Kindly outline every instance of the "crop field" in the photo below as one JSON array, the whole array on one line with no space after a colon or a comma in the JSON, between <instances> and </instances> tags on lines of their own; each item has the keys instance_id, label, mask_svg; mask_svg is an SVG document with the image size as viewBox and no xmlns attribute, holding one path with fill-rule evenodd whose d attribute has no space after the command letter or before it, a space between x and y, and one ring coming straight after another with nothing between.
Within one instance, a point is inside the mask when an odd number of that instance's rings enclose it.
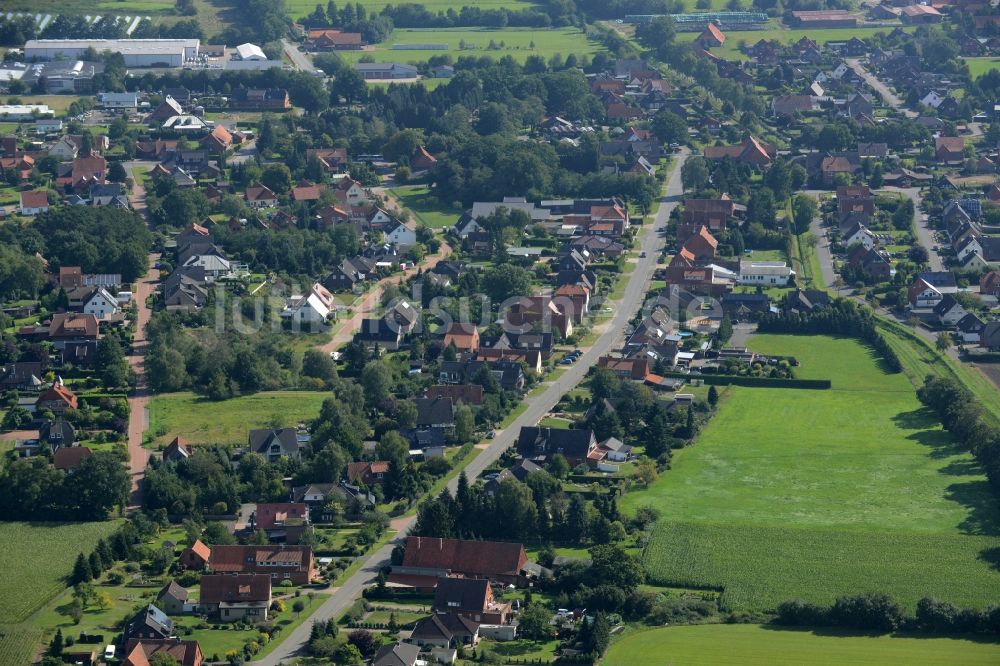
<instances>
[{"instance_id":1,"label":"crop field","mask_svg":"<svg viewBox=\"0 0 1000 666\"><path fill-rule=\"evenodd\" d=\"M910 604L930 592L957 603L984 605L993 599L985 591L1000 584L1000 576L981 558L996 559L1000 518L981 471L968 454L954 450L949 437L918 402L905 375L882 372L872 351L853 340L816 336L761 336L751 339L753 350L795 356L802 364L795 370L799 378L830 378L834 384L830 391L798 391L733 387L723 407L692 447L677 452L672 469L648 490L628 493L620 504L628 510L650 504L668 515L658 524L645 558L655 582L725 588L724 601L733 608L765 609L792 595L827 602L838 594L877 589L891 593ZM870 562L864 575L857 562Z\"/></svg>"},{"instance_id":2,"label":"crop field","mask_svg":"<svg viewBox=\"0 0 1000 666\"><path fill-rule=\"evenodd\" d=\"M283 391L261 393L217 402L186 392L157 395L150 400L150 431L155 437L153 444L163 446L179 435L193 444L245 445L249 429L277 426L294 428L295 424L317 418L323 400L332 395L325 392Z\"/></svg>"},{"instance_id":3,"label":"crop field","mask_svg":"<svg viewBox=\"0 0 1000 666\"><path fill-rule=\"evenodd\" d=\"M77 0L62 0L57 2L52 0L8 0L3 4L6 11L17 11L55 15L60 14L85 15L95 16L108 14L126 16L139 14L143 16L150 15L171 13L175 6L175 0L99 0L95 1Z\"/></svg>"},{"instance_id":4,"label":"crop field","mask_svg":"<svg viewBox=\"0 0 1000 666\"><path fill-rule=\"evenodd\" d=\"M113 521L89 523L57 524L13 522L0 523L0 542L5 545L0 551L0 569L5 575L0 578L0 597L6 601L0 609L0 623L15 623L23 621L65 587L64 577L71 572L74 561L80 552L89 553L100 538L106 537L116 529L117 523ZM39 564L39 557L44 553L44 565ZM0 654L6 653L1 647Z\"/></svg>"},{"instance_id":5,"label":"crop field","mask_svg":"<svg viewBox=\"0 0 1000 666\"><path fill-rule=\"evenodd\" d=\"M42 631L30 625L0 625L0 666L21 666L32 663L42 638Z\"/></svg>"},{"instance_id":6,"label":"crop field","mask_svg":"<svg viewBox=\"0 0 1000 666\"><path fill-rule=\"evenodd\" d=\"M888 34L894 28L842 28L820 29L792 29L775 27L767 30L749 31L725 31L726 39L723 46L711 49L712 53L727 59L745 59L749 58L739 49L741 43L751 45L762 39L777 41L784 44L795 43L804 36L814 40L821 46L828 42L846 41L854 37L864 39L880 32ZM677 42L694 41L700 33L694 32L677 33ZM904 28L908 32L912 32L913 28Z\"/></svg>"},{"instance_id":7,"label":"crop field","mask_svg":"<svg viewBox=\"0 0 1000 666\"><path fill-rule=\"evenodd\" d=\"M395 29L388 42L376 45L373 50L359 51L341 51L337 54L346 61L355 62L364 56L372 56L376 62L424 62L437 55L449 55L455 60L463 56L500 58L509 55L522 63L529 55L538 55L548 59L557 53L565 57L572 53L579 56L595 54L603 47L591 41L579 29L566 27L547 29L517 28L490 29L484 28L424 29ZM395 44L444 44L448 46L448 50L397 50L390 48ZM495 48L488 48L492 41Z\"/></svg>"},{"instance_id":8,"label":"crop field","mask_svg":"<svg viewBox=\"0 0 1000 666\"><path fill-rule=\"evenodd\" d=\"M754 625L696 625L662 628L637 632L626 636L613 644L602 663L608 666L687 666L693 664L713 664L719 666L797 666L801 664L816 666L831 665L876 666L895 663L910 666L936 666L942 664L985 666L1000 662L1000 644L978 639L893 636L873 636L855 632L828 630L819 633L802 629L794 630Z\"/></svg>"}]
</instances>

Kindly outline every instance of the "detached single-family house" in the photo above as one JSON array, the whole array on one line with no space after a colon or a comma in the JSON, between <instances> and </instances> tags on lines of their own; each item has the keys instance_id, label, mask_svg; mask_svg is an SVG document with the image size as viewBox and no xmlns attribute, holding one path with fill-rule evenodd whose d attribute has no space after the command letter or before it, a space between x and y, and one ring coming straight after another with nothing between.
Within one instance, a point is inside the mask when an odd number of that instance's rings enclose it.
<instances>
[{"instance_id":1,"label":"detached single-family house","mask_svg":"<svg viewBox=\"0 0 1000 666\"><path fill-rule=\"evenodd\" d=\"M188 591L173 579L160 590L155 599L157 606L163 610L167 615L175 615L182 614L188 601L189 597Z\"/></svg>"},{"instance_id":2,"label":"detached single-family house","mask_svg":"<svg viewBox=\"0 0 1000 666\"><path fill-rule=\"evenodd\" d=\"M296 431L292 428L283 428L281 429L254 429L249 431L248 444L250 450L263 456L271 463L282 457L298 458L300 447Z\"/></svg>"},{"instance_id":3,"label":"detached single-family house","mask_svg":"<svg viewBox=\"0 0 1000 666\"><path fill-rule=\"evenodd\" d=\"M372 666L417 666L418 663L425 664L428 662L420 660L420 647L414 644L406 643L390 643L381 647L376 654L372 662Z\"/></svg>"},{"instance_id":4,"label":"detached single-family house","mask_svg":"<svg viewBox=\"0 0 1000 666\"><path fill-rule=\"evenodd\" d=\"M77 396L63 384L61 379L57 379L55 384L39 395L36 401L36 408L39 410L49 410L57 414L61 414L70 409L77 409L78 405Z\"/></svg>"},{"instance_id":5,"label":"detached single-family house","mask_svg":"<svg viewBox=\"0 0 1000 666\"><path fill-rule=\"evenodd\" d=\"M951 327L955 325L968 314L967 312L952 294L947 294L934 306L933 311L939 322L943 326Z\"/></svg>"},{"instance_id":6,"label":"detached single-family house","mask_svg":"<svg viewBox=\"0 0 1000 666\"><path fill-rule=\"evenodd\" d=\"M160 654L167 655L180 666L202 666L204 658L198 640L183 640L176 638L167 639L156 639L132 640L128 642L125 647L123 660L120 666L147 666L155 660L153 655Z\"/></svg>"},{"instance_id":7,"label":"detached single-family house","mask_svg":"<svg viewBox=\"0 0 1000 666\"><path fill-rule=\"evenodd\" d=\"M908 288L908 300L912 309L930 309L935 307L943 298L942 293L936 288L923 279L919 278Z\"/></svg>"},{"instance_id":8,"label":"detached single-family house","mask_svg":"<svg viewBox=\"0 0 1000 666\"><path fill-rule=\"evenodd\" d=\"M47 192L42 189L37 191L26 191L20 193L20 197L19 214L26 216L33 216L47 212L49 208L49 204Z\"/></svg>"},{"instance_id":9,"label":"detached single-family house","mask_svg":"<svg viewBox=\"0 0 1000 666\"><path fill-rule=\"evenodd\" d=\"M935 152L938 163L956 163L964 161L965 157L965 139L962 137L946 137L942 136L935 139Z\"/></svg>"},{"instance_id":10,"label":"detached single-family house","mask_svg":"<svg viewBox=\"0 0 1000 666\"><path fill-rule=\"evenodd\" d=\"M333 310L334 304L334 297L328 290L319 283L315 283L311 288L310 293L304 296L293 297L288 305L282 312L282 316L290 319L295 322L314 324L321 324L325 322Z\"/></svg>"},{"instance_id":11,"label":"detached single-family house","mask_svg":"<svg viewBox=\"0 0 1000 666\"><path fill-rule=\"evenodd\" d=\"M194 543L183 551L179 557L178 562L187 569L198 570L202 570L208 565L211 555L211 549L198 538Z\"/></svg>"},{"instance_id":12,"label":"detached single-family house","mask_svg":"<svg viewBox=\"0 0 1000 666\"><path fill-rule=\"evenodd\" d=\"M200 582L199 605L200 611L224 621L237 621L247 618L258 621L266 621L271 601L271 577L265 574L207 574L201 576Z\"/></svg>"},{"instance_id":13,"label":"detached single-family house","mask_svg":"<svg viewBox=\"0 0 1000 666\"><path fill-rule=\"evenodd\" d=\"M443 342L444 347L454 345L457 351L462 352L466 351L471 352L477 352L480 346L480 336L477 327L473 324L469 324L454 322L449 325L444 335Z\"/></svg>"},{"instance_id":14,"label":"detached single-family house","mask_svg":"<svg viewBox=\"0 0 1000 666\"><path fill-rule=\"evenodd\" d=\"M390 230L385 233L385 237L387 242L402 246L413 246L417 243L416 226L411 222L404 222L400 221Z\"/></svg>"},{"instance_id":15,"label":"detached single-family house","mask_svg":"<svg viewBox=\"0 0 1000 666\"><path fill-rule=\"evenodd\" d=\"M83 308L83 312L94 316L99 320L107 320L120 313L121 309L117 297L112 295L105 288L101 287L95 289L84 301Z\"/></svg>"},{"instance_id":16,"label":"detached single-family house","mask_svg":"<svg viewBox=\"0 0 1000 666\"><path fill-rule=\"evenodd\" d=\"M438 612L417 622L407 642L420 646L445 647L456 648L460 646L476 646L479 636L479 623L453 612Z\"/></svg>"},{"instance_id":17,"label":"detached single-family house","mask_svg":"<svg viewBox=\"0 0 1000 666\"><path fill-rule=\"evenodd\" d=\"M255 208L263 208L276 207L278 204L278 199L274 192L264 185L259 183L248 187L245 192L245 196L248 206Z\"/></svg>"},{"instance_id":18,"label":"detached single-family house","mask_svg":"<svg viewBox=\"0 0 1000 666\"><path fill-rule=\"evenodd\" d=\"M606 456L598 448L593 431L589 429L562 429L531 426L533 427L522 427L516 445L517 453L526 459L548 459L557 454L562 454L573 467L583 464L594 465Z\"/></svg>"},{"instance_id":19,"label":"detached single-family house","mask_svg":"<svg viewBox=\"0 0 1000 666\"><path fill-rule=\"evenodd\" d=\"M435 591L433 606L434 612L444 612L455 613L475 622L487 624L505 624L512 607L509 603L500 602L495 599L489 580L444 577L439 579Z\"/></svg>"},{"instance_id":20,"label":"detached single-family house","mask_svg":"<svg viewBox=\"0 0 1000 666\"><path fill-rule=\"evenodd\" d=\"M151 603L125 622L122 632L123 641L127 643L134 639L142 640L149 639L166 639L173 635L174 631L173 621L162 611Z\"/></svg>"}]
</instances>

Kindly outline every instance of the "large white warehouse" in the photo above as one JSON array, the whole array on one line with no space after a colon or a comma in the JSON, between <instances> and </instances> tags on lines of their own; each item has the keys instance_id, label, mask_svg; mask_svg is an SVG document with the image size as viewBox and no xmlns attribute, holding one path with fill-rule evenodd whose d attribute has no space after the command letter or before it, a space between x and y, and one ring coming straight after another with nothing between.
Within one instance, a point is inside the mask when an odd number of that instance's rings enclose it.
<instances>
[{"instance_id":1,"label":"large white warehouse","mask_svg":"<svg viewBox=\"0 0 1000 666\"><path fill-rule=\"evenodd\" d=\"M29 62L34 60L45 61L61 58L70 59L79 58L91 47L98 52L108 51L121 53L127 67L152 67L156 66L181 67L187 61L198 56L200 44L199 39L119 39L67 40L28 40L24 48L24 59Z\"/></svg>"}]
</instances>

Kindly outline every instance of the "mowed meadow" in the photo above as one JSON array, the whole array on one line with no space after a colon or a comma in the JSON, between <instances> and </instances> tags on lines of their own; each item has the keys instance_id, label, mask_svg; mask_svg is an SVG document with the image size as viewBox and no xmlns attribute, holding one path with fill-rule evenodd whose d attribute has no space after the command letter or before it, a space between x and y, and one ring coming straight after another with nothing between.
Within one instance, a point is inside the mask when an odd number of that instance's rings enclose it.
<instances>
[{"instance_id":1,"label":"mowed meadow","mask_svg":"<svg viewBox=\"0 0 1000 666\"><path fill-rule=\"evenodd\" d=\"M837 595L873 591L891 593L912 610L916 600L929 594L962 605L983 606L996 601L1000 582L1000 514L979 468L967 453L957 451L934 418L922 408L904 374L887 374L871 351L856 341L819 336L760 335L749 342L755 351L794 356L800 361L797 377L832 379L831 391L768 389L734 387L725 391L720 410L692 447L675 452L673 468L649 489L627 494L621 504L630 511L645 505L657 507L662 514L644 554L653 581L662 584L723 589L722 604L734 610L771 610L782 600L797 597L817 602L831 602Z\"/></svg>"},{"instance_id":2,"label":"mowed meadow","mask_svg":"<svg viewBox=\"0 0 1000 666\"><path fill-rule=\"evenodd\" d=\"M988 666L1000 662L1000 643L961 638L941 638L871 635L858 632L826 630L819 634L808 630L786 629L753 625L696 625L671 627L637 632L615 642L602 662L606 666L686 666L706 664L717 666L798 666L802 664L840 666L846 664L880 666L884 664L904 664L908 666L938 666L944 664L971 666Z\"/></svg>"}]
</instances>

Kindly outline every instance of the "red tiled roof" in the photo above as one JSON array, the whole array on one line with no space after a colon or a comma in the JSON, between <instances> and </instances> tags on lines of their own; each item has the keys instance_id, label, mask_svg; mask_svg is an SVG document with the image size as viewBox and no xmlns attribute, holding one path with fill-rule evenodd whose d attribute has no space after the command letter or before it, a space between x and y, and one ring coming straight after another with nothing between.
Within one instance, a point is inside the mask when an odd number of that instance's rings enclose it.
<instances>
[{"instance_id":1,"label":"red tiled roof","mask_svg":"<svg viewBox=\"0 0 1000 666\"><path fill-rule=\"evenodd\" d=\"M189 548L190 551L204 561L208 562L212 552L210 548L198 538L196 540Z\"/></svg>"},{"instance_id":2,"label":"red tiled roof","mask_svg":"<svg viewBox=\"0 0 1000 666\"><path fill-rule=\"evenodd\" d=\"M47 194L47 192L43 190L37 191L28 191L20 193L20 204L22 208L43 208L49 205Z\"/></svg>"},{"instance_id":3,"label":"red tiled roof","mask_svg":"<svg viewBox=\"0 0 1000 666\"><path fill-rule=\"evenodd\" d=\"M235 575L221 574L214 575L202 575L200 581L200 603L207 604L269 601L271 594L271 577L266 574L239 574Z\"/></svg>"},{"instance_id":4,"label":"red tiled roof","mask_svg":"<svg viewBox=\"0 0 1000 666\"><path fill-rule=\"evenodd\" d=\"M713 23L708 23L705 30L703 34L706 33L712 37L720 43L724 43L726 37L724 33Z\"/></svg>"},{"instance_id":5,"label":"red tiled roof","mask_svg":"<svg viewBox=\"0 0 1000 666\"><path fill-rule=\"evenodd\" d=\"M272 529L279 523L288 523L288 521L296 521L301 522L307 520L308 507L301 503L258 503L256 509L256 525L262 529Z\"/></svg>"},{"instance_id":6,"label":"red tiled roof","mask_svg":"<svg viewBox=\"0 0 1000 666\"><path fill-rule=\"evenodd\" d=\"M92 456L92 452L89 448L80 446L81 447L63 447L58 449L53 455L53 464L56 469L63 470L70 470L79 468L84 460Z\"/></svg>"},{"instance_id":7,"label":"red tiled roof","mask_svg":"<svg viewBox=\"0 0 1000 666\"><path fill-rule=\"evenodd\" d=\"M56 401L62 402L72 409L77 409L77 396L70 390L64 386L59 384L55 384L40 395L36 402L38 404Z\"/></svg>"},{"instance_id":8,"label":"red tiled roof","mask_svg":"<svg viewBox=\"0 0 1000 666\"><path fill-rule=\"evenodd\" d=\"M249 186L246 190L246 197L248 201L252 201L271 200L276 199L276 194L267 187L261 184Z\"/></svg>"},{"instance_id":9,"label":"red tiled roof","mask_svg":"<svg viewBox=\"0 0 1000 666\"><path fill-rule=\"evenodd\" d=\"M403 566L433 569L444 569L456 573L486 576L517 575L528 561L521 543L512 543L417 537L407 537Z\"/></svg>"},{"instance_id":10,"label":"red tiled roof","mask_svg":"<svg viewBox=\"0 0 1000 666\"><path fill-rule=\"evenodd\" d=\"M149 659L154 653L166 653L182 666L202 666L203 656L199 643L193 640L165 639L133 639L127 645L122 666L149 666Z\"/></svg>"}]
</instances>

